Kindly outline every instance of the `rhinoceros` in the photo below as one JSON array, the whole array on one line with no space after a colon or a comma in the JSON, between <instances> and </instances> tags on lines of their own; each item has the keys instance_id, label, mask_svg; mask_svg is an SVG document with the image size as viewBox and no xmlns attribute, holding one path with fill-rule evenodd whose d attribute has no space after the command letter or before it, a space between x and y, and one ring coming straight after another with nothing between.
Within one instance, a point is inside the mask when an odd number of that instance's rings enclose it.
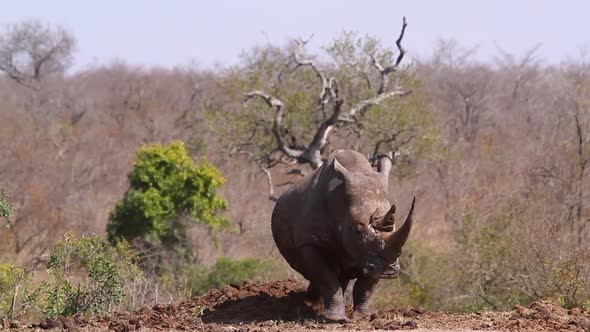
<instances>
[{"instance_id":1,"label":"rhinoceros","mask_svg":"<svg viewBox=\"0 0 590 332\"><path fill-rule=\"evenodd\" d=\"M337 321L346 320L345 307L345 296L350 281L355 280L352 295L354 307L353 318L360 318L369 315L369 301L375 287L381 278L394 278L399 274L399 256L411 230L415 196L403 226L395 231L394 226L395 206L388 201L388 174L392 164L388 158L380 158L376 172L363 154L350 150L338 150L330 155L324 164L287 190L280 196L273 211L271 224L273 237L278 249L289 265L309 281L308 296L317 300L323 299L324 305L323 318Z\"/></svg>"}]
</instances>

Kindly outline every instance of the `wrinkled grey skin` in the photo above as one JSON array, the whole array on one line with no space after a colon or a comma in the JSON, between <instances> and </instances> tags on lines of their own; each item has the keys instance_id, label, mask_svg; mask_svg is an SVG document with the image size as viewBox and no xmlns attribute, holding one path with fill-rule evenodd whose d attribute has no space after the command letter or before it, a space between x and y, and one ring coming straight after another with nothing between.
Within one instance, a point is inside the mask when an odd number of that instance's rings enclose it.
<instances>
[{"instance_id":1,"label":"wrinkled grey skin","mask_svg":"<svg viewBox=\"0 0 590 332\"><path fill-rule=\"evenodd\" d=\"M272 219L272 232L277 247L290 266L300 273L309 281L308 295L313 299L323 299L325 309L323 315L330 320L346 320L344 295L351 280L356 279L352 292L354 305L353 318L369 315L369 300L374 289L380 279L396 277L399 272L398 258L411 229L414 201L404 224L398 231L394 230L394 220L395 206L389 203L387 185L391 163L385 158L380 160L377 172L373 170L367 159L357 151L340 150L333 153L325 164L304 178L281 195L274 209Z\"/></svg>"}]
</instances>

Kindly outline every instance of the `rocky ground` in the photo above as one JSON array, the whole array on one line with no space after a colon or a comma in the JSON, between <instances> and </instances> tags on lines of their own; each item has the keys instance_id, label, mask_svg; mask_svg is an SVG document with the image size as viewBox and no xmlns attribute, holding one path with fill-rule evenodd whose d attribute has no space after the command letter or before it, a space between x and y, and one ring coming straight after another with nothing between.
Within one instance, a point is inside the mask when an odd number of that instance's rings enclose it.
<instances>
[{"instance_id":1,"label":"rocky ground","mask_svg":"<svg viewBox=\"0 0 590 332\"><path fill-rule=\"evenodd\" d=\"M437 312L426 312L421 308L380 310L365 320L345 323L323 323L315 319L317 313L304 304L304 286L293 279L259 284L248 282L241 286L233 285L211 291L197 298L169 305L157 305L151 308L144 308L136 312L118 312L108 317L93 318L79 317L61 317L56 320L46 320L38 324L24 324L17 322L3 322L4 328L16 331L27 331L57 328L69 331L266 331L279 331L322 330L328 331L397 330L438 331L590 331L590 313L578 309L566 310L547 302L538 302L527 308L519 306L508 312L449 313Z\"/></svg>"}]
</instances>

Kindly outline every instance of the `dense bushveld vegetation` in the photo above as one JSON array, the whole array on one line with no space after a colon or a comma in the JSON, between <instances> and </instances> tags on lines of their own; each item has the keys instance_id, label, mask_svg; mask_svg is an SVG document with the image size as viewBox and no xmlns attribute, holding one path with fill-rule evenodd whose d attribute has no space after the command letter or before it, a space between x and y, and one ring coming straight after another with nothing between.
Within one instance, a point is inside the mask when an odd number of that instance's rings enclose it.
<instances>
[{"instance_id":1,"label":"dense bushveld vegetation","mask_svg":"<svg viewBox=\"0 0 590 332\"><path fill-rule=\"evenodd\" d=\"M304 40L283 46L263 45L244 53L243 63L226 69L206 70L192 67L146 68L115 62L65 74L72 57L73 37L66 31L28 22L4 30L0 43L0 135L0 192L0 216L6 224L0 232L0 308L2 315L100 313L117 308L133 309L155 302L167 302L245 278L281 278L295 275L283 262L272 241L269 224L273 203L268 197L268 183L278 193L314 165L276 150L278 136L293 151L309 148L316 131L341 99L320 99L322 84L308 61L338 82L344 111L381 92L382 69L395 64L396 49L388 49L376 39L347 34L327 46L328 58L303 53ZM335 148L350 147L371 154L393 152L395 177L391 177L392 198L402 211L410 194L418 195L417 225L402 259L403 274L398 280L381 283L376 299L377 305L410 304L449 310L497 309L548 298L567 307L590 306L590 60L582 55L559 64L544 64L540 48L518 56L501 51L487 63L474 60L476 49L464 49L451 39L436 44L432 57L396 68L389 81L412 94L395 96L337 125L321 151L323 156ZM273 132L275 110L258 95L244 103L242 94L264 90L286 105L277 136ZM59 48L47 62L24 53ZM20 27L47 37L22 43L30 34L14 34ZM142 224L131 233L120 227L128 222ZM14 51L21 55L19 63L11 63ZM209 160L196 167L191 160Z\"/></svg>"}]
</instances>

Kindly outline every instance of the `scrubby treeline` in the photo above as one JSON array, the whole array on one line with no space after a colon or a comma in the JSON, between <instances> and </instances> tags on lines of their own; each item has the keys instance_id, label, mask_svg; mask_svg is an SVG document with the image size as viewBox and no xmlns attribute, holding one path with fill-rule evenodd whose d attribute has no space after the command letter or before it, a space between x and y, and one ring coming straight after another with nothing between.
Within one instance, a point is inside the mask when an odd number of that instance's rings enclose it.
<instances>
[{"instance_id":1,"label":"scrubby treeline","mask_svg":"<svg viewBox=\"0 0 590 332\"><path fill-rule=\"evenodd\" d=\"M397 199L417 194L416 227L402 261L402 278L382 284L376 300L380 304L418 304L433 308L464 310L486 307L497 308L548 298L566 306L588 306L590 290L589 238L590 206L590 61L581 56L558 65L545 65L540 48L519 56L499 51L496 57L484 63L474 60L476 50L463 48L453 41L442 41L436 45L432 57L409 64L396 62L400 49L370 38L347 33L328 46L327 56L306 53L301 39L285 46L262 45L244 53L243 62L231 68L205 70L184 65L173 69L137 67L120 62L91 67L65 76L72 54L68 32L49 30L54 37L45 49L58 46L57 58L45 63L34 57L13 63L10 55L27 35L7 38L12 30L6 30L0 42L0 68L5 74L0 79L0 187L14 211L0 232L0 251L3 262L44 272L65 234L107 237L107 225L114 214L126 212L116 205L130 190L129 174L134 169L135 153L144 145L182 141L195 161L205 156L227 181L217 192L228 203L223 218L232 226L219 233L200 223L183 230L182 241L191 244L192 262L182 275L199 277L182 285L202 289L217 285L218 277L207 277L218 269L230 272L217 274L242 274L220 257L243 258L254 257L265 261L245 264L267 278L292 275L273 245L269 224L273 203L269 198L269 181L274 195L315 166L296 154L313 146L315 135L334 112L351 116L334 122L320 151L320 157L337 148L354 148L367 154L392 153L396 177L391 177L392 198L402 215L408 202ZM260 93L250 95L244 104L244 93L263 92L283 102L282 121L275 128L277 105ZM400 91L376 103L361 104L388 91ZM46 27L29 22L29 29L44 32ZM171 298L189 294L169 291ZM156 284L135 286L153 289Z\"/></svg>"}]
</instances>

